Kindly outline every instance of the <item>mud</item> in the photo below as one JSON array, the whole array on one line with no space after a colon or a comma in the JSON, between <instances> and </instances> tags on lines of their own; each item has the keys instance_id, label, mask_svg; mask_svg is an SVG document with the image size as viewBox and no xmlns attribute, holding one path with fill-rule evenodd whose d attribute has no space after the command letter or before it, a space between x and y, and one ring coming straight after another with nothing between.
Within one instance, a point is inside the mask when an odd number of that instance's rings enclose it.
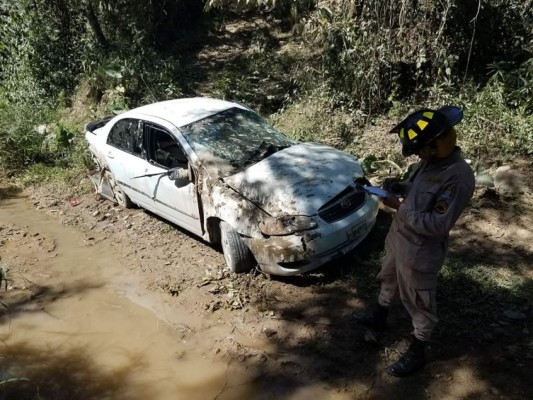
<instances>
[{"instance_id":1,"label":"mud","mask_svg":"<svg viewBox=\"0 0 533 400\"><path fill-rule=\"evenodd\" d=\"M222 326L215 320L201 318L187 311L169 307L158 293L145 289L140 277L131 272L131 267L114 250L110 243L99 243L98 248L88 245L88 239L73 229L59 225L56 221L29 207L23 199L2 200L0 211L3 265L9 266L9 290L1 297L5 307L0 327L0 336L3 342L2 355L2 379L29 379L27 386L33 386L42 395L48 393L55 399L57 394L49 387L51 382L63 391L74 390L83 398L135 399L139 398L174 399L213 398L227 383L227 364L205 356L213 342L224 340L230 334L228 327ZM240 382L251 381L245 371L232 371L232 378ZM51 366L61 361L64 365L83 363L72 370ZM234 394L245 395L248 389L246 384L241 384ZM113 382L115 377L123 384L97 383L104 377ZM94 377L91 370L100 371ZM5 386L17 386L15 382ZM68 387L74 383L80 387ZM46 357L35 365L35 361Z\"/></svg>"},{"instance_id":2,"label":"mud","mask_svg":"<svg viewBox=\"0 0 533 400\"><path fill-rule=\"evenodd\" d=\"M0 263L8 269L9 287L0 294L5 307L2 311L0 355L1 381L13 380L0 386L0 393L19 399L34 398L38 388L41 398L183 399L326 399L393 398L404 392L410 398L528 398L528 377L532 367L530 320L500 325L490 316L486 326L454 326L453 313L482 312L504 309L511 306L490 303L492 294L478 293L474 282L460 282L473 290L465 299L441 299L444 320L429 349L430 363L420 374L402 381L384 374L384 368L405 350L411 326L401 309L392 313L391 330L374 335L351 322L350 312L371 305L376 293L375 275L379 269L379 256L391 216L380 212L375 229L358 250L309 275L286 278L271 278L256 271L245 275L229 274L224 268L224 259L219 250L140 209L124 210L79 188L45 187L28 191L26 198L11 194L0 196ZM525 265L531 246L531 212L502 206L479 210L483 197L481 193L453 233L452 258L473 259L483 256L494 260L494 268L504 274L510 264ZM508 302L528 310L524 300L502 290ZM444 280L442 290L446 296L457 282ZM519 270L531 280L531 269ZM484 247L471 247L477 239ZM498 209L510 213L504 219Z\"/></svg>"}]
</instances>

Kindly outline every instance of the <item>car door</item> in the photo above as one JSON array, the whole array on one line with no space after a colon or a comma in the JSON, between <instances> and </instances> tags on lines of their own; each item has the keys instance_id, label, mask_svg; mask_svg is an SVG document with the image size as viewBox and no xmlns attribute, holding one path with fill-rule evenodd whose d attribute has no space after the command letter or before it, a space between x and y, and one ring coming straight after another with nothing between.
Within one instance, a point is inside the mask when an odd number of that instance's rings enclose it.
<instances>
[{"instance_id":1,"label":"car door","mask_svg":"<svg viewBox=\"0 0 533 400\"><path fill-rule=\"evenodd\" d=\"M193 178L186 185L170 179L167 172L174 168L179 168L185 171L190 169L189 163L182 147L170 132L159 125L145 121L144 128L147 147L147 158L149 165L143 173L147 175L153 175L146 178L151 196L155 203L154 206L158 214L200 236L202 235L202 231L196 186Z\"/></svg>"},{"instance_id":2,"label":"car door","mask_svg":"<svg viewBox=\"0 0 533 400\"><path fill-rule=\"evenodd\" d=\"M138 177L142 175L148 163L146 159L146 144L144 143L143 126L143 121L135 118L124 118L116 122L109 132L106 143L106 160L110 170L114 177L116 182L120 185L123 191L131 198L133 202L148 209L152 209L153 205L147 180Z\"/></svg>"}]
</instances>

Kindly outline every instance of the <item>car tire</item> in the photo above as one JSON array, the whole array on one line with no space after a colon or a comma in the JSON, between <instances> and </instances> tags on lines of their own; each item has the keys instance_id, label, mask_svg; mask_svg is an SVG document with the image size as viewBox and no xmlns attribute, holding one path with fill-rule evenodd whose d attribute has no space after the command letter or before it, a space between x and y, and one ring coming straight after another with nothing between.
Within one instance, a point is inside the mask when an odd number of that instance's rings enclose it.
<instances>
[{"instance_id":1,"label":"car tire","mask_svg":"<svg viewBox=\"0 0 533 400\"><path fill-rule=\"evenodd\" d=\"M113 191L114 197L119 206L127 209L133 207L133 203L129 197L122 189L115 180L114 175L109 171L105 171L105 177L108 181Z\"/></svg>"},{"instance_id":2,"label":"car tire","mask_svg":"<svg viewBox=\"0 0 533 400\"><path fill-rule=\"evenodd\" d=\"M227 266L232 272L239 273L249 272L254 265L254 260L253 255L240 236L228 223L222 221L220 222L221 244L224 257Z\"/></svg>"}]
</instances>

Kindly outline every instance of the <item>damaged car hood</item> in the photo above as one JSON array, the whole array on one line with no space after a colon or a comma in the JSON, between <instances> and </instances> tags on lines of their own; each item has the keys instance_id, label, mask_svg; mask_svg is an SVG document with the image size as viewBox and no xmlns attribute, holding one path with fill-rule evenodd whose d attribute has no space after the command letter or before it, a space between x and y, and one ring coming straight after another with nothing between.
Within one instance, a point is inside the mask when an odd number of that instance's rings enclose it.
<instances>
[{"instance_id":1,"label":"damaged car hood","mask_svg":"<svg viewBox=\"0 0 533 400\"><path fill-rule=\"evenodd\" d=\"M224 179L224 182L273 216L285 214L294 215L306 215L310 216L316 214L319 208L350 186L355 186L353 181L354 177L363 175L362 169L356 158L348 154L325 145L314 143L303 143L282 150L238 173Z\"/></svg>"}]
</instances>

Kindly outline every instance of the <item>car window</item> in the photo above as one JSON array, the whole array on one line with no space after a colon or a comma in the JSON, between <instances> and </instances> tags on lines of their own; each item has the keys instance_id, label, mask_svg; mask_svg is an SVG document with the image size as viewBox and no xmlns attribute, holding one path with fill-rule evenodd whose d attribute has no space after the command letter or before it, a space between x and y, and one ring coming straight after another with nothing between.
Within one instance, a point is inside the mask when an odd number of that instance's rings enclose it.
<instances>
[{"instance_id":1,"label":"car window","mask_svg":"<svg viewBox=\"0 0 533 400\"><path fill-rule=\"evenodd\" d=\"M146 125L146 130L149 144L148 149L148 160L161 166L167 168L173 168L186 166L188 161L181 147L172 135L163 129L152 125Z\"/></svg>"},{"instance_id":2,"label":"car window","mask_svg":"<svg viewBox=\"0 0 533 400\"><path fill-rule=\"evenodd\" d=\"M107 140L107 144L134 155L141 156L143 155L143 134L142 121L135 119L121 119L112 127Z\"/></svg>"},{"instance_id":3,"label":"car window","mask_svg":"<svg viewBox=\"0 0 533 400\"><path fill-rule=\"evenodd\" d=\"M238 108L232 108L179 128L185 138L207 167L216 165L216 172L225 176L255 163L282 149L292 146L295 142L291 140L270 125L254 112ZM220 164L225 164L226 168L222 168ZM205 163L206 158L210 161Z\"/></svg>"}]
</instances>

